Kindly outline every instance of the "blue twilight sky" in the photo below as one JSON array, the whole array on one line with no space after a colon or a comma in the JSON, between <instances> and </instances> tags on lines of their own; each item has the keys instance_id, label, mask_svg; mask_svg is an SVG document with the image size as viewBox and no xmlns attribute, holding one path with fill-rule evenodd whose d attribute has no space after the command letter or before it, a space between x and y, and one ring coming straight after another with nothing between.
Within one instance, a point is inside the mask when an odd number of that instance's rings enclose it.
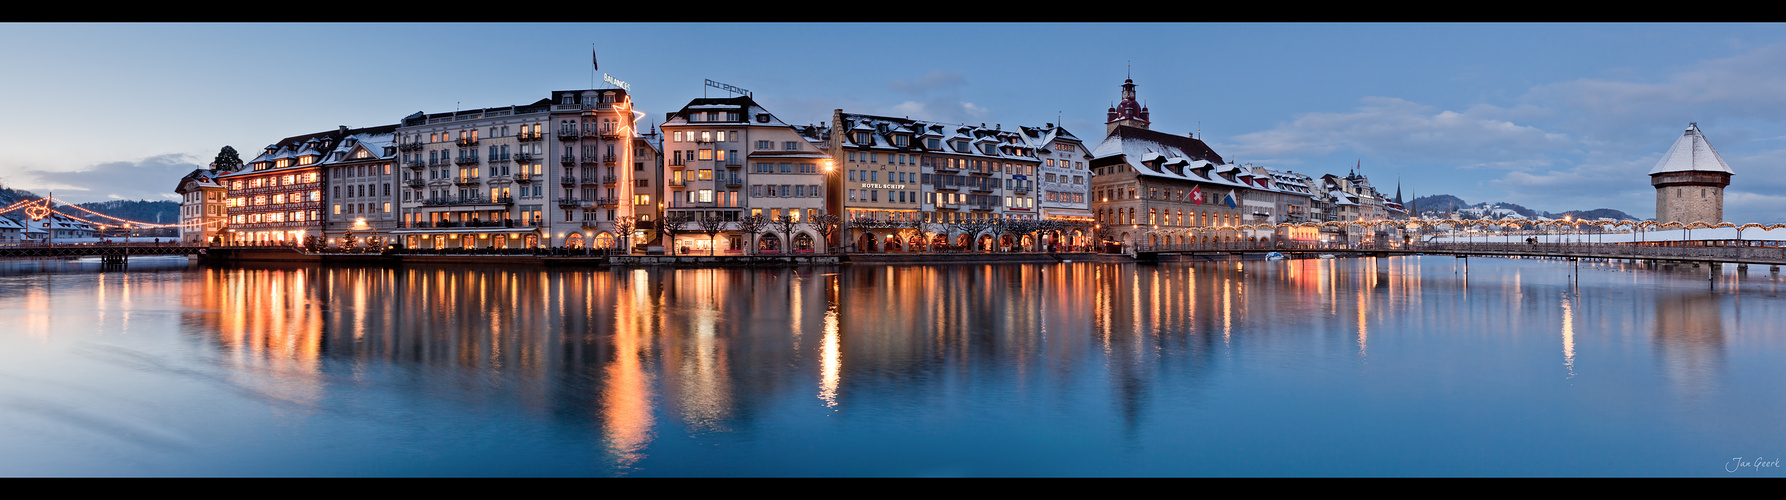
<instances>
[{"instance_id":1,"label":"blue twilight sky","mask_svg":"<svg viewBox=\"0 0 1786 500\"><path fill-rule=\"evenodd\" d=\"M1736 173L1726 200L1729 221L1786 222L1786 25L1686 24L706 24L12 24L0 29L6 119L0 121L0 183L74 201L171 198L176 178L230 144L250 159L257 149L283 137L332 129L390 124L411 113L531 103L553 90L591 87L590 46L595 44L602 71L630 83L638 106L654 121L704 92L703 78L743 87L783 120L798 124L828 122L832 109L1008 127L1056 122L1095 144L1129 65L1158 131L1200 134L1224 158L1310 174L1344 173L1359 161L1376 184L1392 192L1398 177L1406 194L1455 194L1470 202L1507 201L1542 210L1617 208L1641 217L1653 216L1654 194L1646 174L1687 125L1695 121Z\"/></svg>"}]
</instances>

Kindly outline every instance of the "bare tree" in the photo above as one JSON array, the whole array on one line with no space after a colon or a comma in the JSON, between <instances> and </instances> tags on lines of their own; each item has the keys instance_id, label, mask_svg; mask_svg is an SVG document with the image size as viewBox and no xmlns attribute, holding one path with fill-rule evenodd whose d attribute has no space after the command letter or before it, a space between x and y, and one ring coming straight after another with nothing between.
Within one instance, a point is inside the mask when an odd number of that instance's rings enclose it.
<instances>
[{"instance_id":1,"label":"bare tree","mask_svg":"<svg viewBox=\"0 0 1786 500\"><path fill-rule=\"evenodd\" d=\"M714 255L714 239L717 234L724 231L727 222L717 212L709 212L697 222L701 232L709 236L710 243L709 254Z\"/></svg>"},{"instance_id":2,"label":"bare tree","mask_svg":"<svg viewBox=\"0 0 1786 500\"><path fill-rule=\"evenodd\" d=\"M637 217L628 215L617 217L613 222L615 228L619 234L618 241L621 243L624 253L630 255L632 248L631 240L635 226L637 225ZM586 246L594 242L587 242Z\"/></svg>"},{"instance_id":3,"label":"bare tree","mask_svg":"<svg viewBox=\"0 0 1786 500\"><path fill-rule=\"evenodd\" d=\"M685 211L673 211L665 214L661 222L662 226L660 230L665 236L665 240L666 246L672 254L676 254L675 239L676 234L682 233L688 224L693 221L693 216L691 212Z\"/></svg>"},{"instance_id":4,"label":"bare tree","mask_svg":"<svg viewBox=\"0 0 1786 500\"><path fill-rule=\"evenodd\" d=\"M787 249L791 248L791 244L793 240L793 232L800 224L799 220L793 215L783 215L772 220L773 227L780 230L783 234L782 245L783 253L787 253Z\"/></svg>"},{"instance_id":5,"label":"bare tree","mask_svg":"<svg viewBox=\"0 0 1786 500\"><path fill-rule=\"evenodd\" d=\"M841 227L842 220L839 216L832 214L822 214L809 218L805 223L819 233L824 239L826 247L826 253L832 253L834 248L831 242L833 235L837 234Z\"/></svg>"},{"instance_id":6,"label":"bare tree","mask_svg":"<svg viewBox=\"0 0 1786 500\"><path fill-rule=\"evenodd\" d=\"M760 214L753 214L742 217L738 222L737 227L746 237L746 242L747 252L754 254L756 242L755 241L757 234L761 232L768 226L769 222L766 217Z\"/></svg>"}]
</instances>

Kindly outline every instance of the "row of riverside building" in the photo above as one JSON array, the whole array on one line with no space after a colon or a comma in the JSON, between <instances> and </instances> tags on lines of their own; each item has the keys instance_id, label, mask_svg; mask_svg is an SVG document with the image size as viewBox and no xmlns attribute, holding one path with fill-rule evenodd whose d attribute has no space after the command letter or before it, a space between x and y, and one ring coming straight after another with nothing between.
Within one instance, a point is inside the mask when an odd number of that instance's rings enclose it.
<instances>
[{"instance_id":1,"label":"row of riverside building","mask_svg":"<svg viewBox=\"0 0 1786 500\"><path fill-rule=\"evenodd\" d=\"M436 113L415 112L394 124L318 132L279 139L235 170L198 169L181 179L183 241L191 244L372 246L397 245L413 249L627 248L695 254L910 251L943 249L1087 251L1105 245L1153 244L1160 229L1199 228L1205 231L1177 232L1178 242L1265 239L1305 241L1370 238L1309 227L1220 230L1245 225L1400 218L1400 192L1390 201L1359 175L1311 177L1293 172L1227 163L1198 137L1150 131L1149 111L1137 102L1133 80L1124 80L1120 102L1108 110L1105 138L1092 146L1057 124L1012 127L949 123L834 111L828 123L792 126L747 96L695 99L646 128L627 88L558 91L530 104ZM996 229L1030 221L1052 221L1024 235ZM830 232L812 223L828 213L841 223Z\"/></svg>"}]
</instances>

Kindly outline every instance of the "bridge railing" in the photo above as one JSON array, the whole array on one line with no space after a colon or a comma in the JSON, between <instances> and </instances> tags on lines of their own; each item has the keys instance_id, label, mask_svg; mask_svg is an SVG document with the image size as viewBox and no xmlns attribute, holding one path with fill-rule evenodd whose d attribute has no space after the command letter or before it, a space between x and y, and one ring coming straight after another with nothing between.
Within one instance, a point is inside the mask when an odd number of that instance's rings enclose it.
<instances>
[{"instance_id":1,"label":"bridge railing","mask_svg":"<svg viewBox=\"0 0 1786 500\"><path fill-rule=\"evenodd\" d=\"M1382 251L1418 253L1422 252L1443 253L1533 255L1573 257L1687 260L1736 262L1741 261L1759 261L1786 262L1786 246L1663 246L1591 243L1420 243L1390 246L1304 243L1231 242L1175 245L1140 245L1133 247L1136 252L1194 252L1201 251L1234 252Z\"/></svg>"},{"instance_id":2,"label":"bridge railing","mask_svg":"<svg viewBox=\"0 0 1786 500\"><path fill-rule=\"evenodd\" d=\"M1659 246L1615 244L1574 243L1570 244L1548 243L1525 244L1489 243L1422 244L1419 249L1437 252L1470 252L1591 257L1728 261L1786 261L1786 247L1752 246Z\"/></svg>"}]
</instances>

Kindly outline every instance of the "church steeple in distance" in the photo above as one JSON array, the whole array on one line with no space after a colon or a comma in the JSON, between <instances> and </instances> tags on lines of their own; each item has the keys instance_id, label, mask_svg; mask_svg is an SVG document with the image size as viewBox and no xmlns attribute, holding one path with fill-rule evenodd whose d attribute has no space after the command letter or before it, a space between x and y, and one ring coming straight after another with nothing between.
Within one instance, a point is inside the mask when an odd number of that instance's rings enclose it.
<instances>
[{"instance_id":1,"label":"church steeple in distance","mask_svg":"<svg viewBox=\"0 0 1786 500\"><path fill-rule=\"evenodd\" d=\"M1113 133L1117 126L1126 126L1144 129L1148 129L1150 123L1147 109L1140 104L1136 98L1135 84L1131 78L1126 78L1122 86L1121 101L1108 110L1107 134Z\"/></svg>"}]
</instances>

